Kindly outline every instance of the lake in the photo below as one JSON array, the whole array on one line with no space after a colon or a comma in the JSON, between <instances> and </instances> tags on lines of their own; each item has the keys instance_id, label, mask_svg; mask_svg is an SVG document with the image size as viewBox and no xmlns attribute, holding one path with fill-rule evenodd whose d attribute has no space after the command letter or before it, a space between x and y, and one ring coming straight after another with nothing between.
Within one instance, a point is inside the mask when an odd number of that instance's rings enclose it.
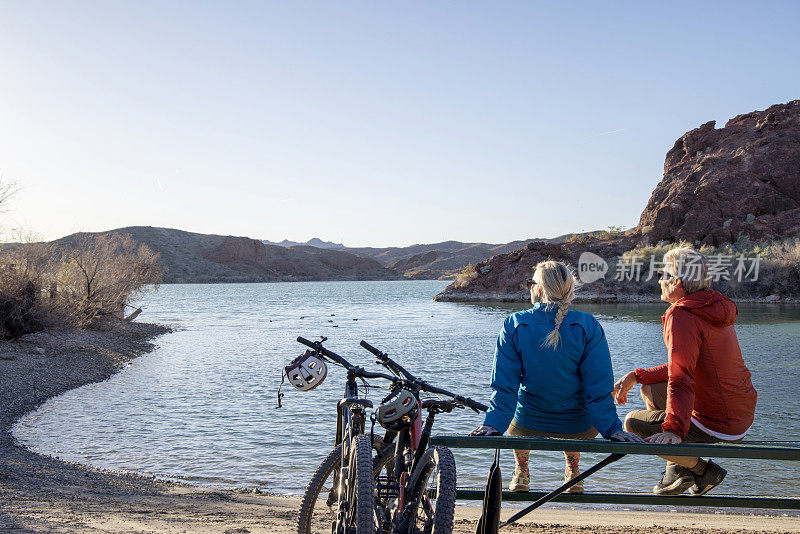
<instances>
[{"instance_id":1,"label":"lake","mask_svg":"<svg viewBox=\"0 0 800 534\"><path fill-rule=\"evenodd\" d=\"M523 304L468 304L431 301L448 283L437 281L400 281L392 282L328 282L208 285L165 285L141 299L141 320L176 325L179 330L157 339L158 348L104 382L81 387L49 400L14 426L15 437L33 450L104 468L156 475L186 482L225 487L255 487L285 494L301 494L316 466L332 446L335 429L335 404L344 391L345 371L331 366L326 382L311 392L300 392L284 384L283 408L276 409L282 367L305 349L294 340L299 335L312 339L327 336L326 346L359 366L379 370L371 355L357 345L362 338L391 355L413 373L438 386L487 402L495 339L508 313L529 307ZM800 440L800 308L775 305L741 305L736 330L759 397L757 415L748 440ZM649 367L666 361L660 318L666 306L659 304L579 305L573 307L594 314L606 330L616 377L638 366ZM785 461L777 470L770 461L747 462L722 459L719 463L730 471L719 493L795 495L800 469ZM665 466L658 458L628 457L587 479L587 490L650 491ZM539 453L531 455L531 487L555 487L563 474L563 454ZM459 451L456 455L460 485L483 485L491 459L487 451ZM439 415L434 433L466 433L480 424L483 417L470 411ZM627 406L618 409L621 417L629 410L644 408L636 387ZM506 483L513 469L512 451L503 452ZM369 397L378 405L386 390L372 388ZM599 460L603 455L583 455L582 467Z\"/></svg>"}]
</instances>

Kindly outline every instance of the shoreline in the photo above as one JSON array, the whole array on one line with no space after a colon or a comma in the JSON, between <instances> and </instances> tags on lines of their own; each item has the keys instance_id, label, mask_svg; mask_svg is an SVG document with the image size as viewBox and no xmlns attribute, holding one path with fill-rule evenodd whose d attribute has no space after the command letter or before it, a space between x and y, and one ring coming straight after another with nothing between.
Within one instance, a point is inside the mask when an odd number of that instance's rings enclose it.
<instances>
[{"instance_id":1,"label":"shoreline","mask_svg":"<svg viewBox=\"0 0 800 534\"><path fill-rule=\"evenodd\" d=\"M295 532L300 498L241 490L226 490L182 484L149 476L103 470L36 453L17 444L10 432L14 422L49 398L79 386L107 379L137 357L144 356L156 348L153 340L173 330L165 326L131 322L116 329L35 333L13 342L0 341L0 456L0 532L122 533L127 532L267 533L286 534ZM627 534L664 533L800 532L800 516L795 512L738 510L721 514L717 509L699 512L637 510L631 507L621 510L597 509L557 505L531 514L519 525L509 527L508 532L554 532L562 534L597 532L611 534L624 526ZM457 506L454 532L464 534L474 532L480 509L478 502ZM319 532L328 532L329 528L321 516L316 526ZM504 519L517 510L507 505L503 512Z\"/></svg>"},{"instance_id":2,"label":"shoreline","mask_svg":"<svg viewBox=\"0 0 800 534\"><path fill-rule=\"evenodd\" d=\"M530 294L526 292L489 292L485 293L469 292L443 292L434 296L433 300L439 302L474 303L530 303ZM651 304L664 303L658 295L619 294L599 293L577 293L573 302L578 303L607 304ZM731 298L736 304L800 305L800 297L785 297L775 298L766 297L762 298Z\"/></svg>"}]
</instances>

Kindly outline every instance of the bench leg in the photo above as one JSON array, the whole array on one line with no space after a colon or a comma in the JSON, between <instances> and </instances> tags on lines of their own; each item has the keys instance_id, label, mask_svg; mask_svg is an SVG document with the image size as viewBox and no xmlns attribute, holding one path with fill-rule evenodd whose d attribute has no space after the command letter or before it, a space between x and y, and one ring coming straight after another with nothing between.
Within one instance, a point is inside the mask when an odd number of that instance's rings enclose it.
<instances>
[{"instance_id":1,"label":"bench leg","mask_svg":"<svg viewBox=\"0 0 800 534\"><path fill-rule=\"evenodd\" d=\"M625 454L619 453L613 453L604 459L582 473L578 476L568 481L558 488L549 493L514 515L507 521L499 526L501 528L512 523L561 494L576 483L580 482L595 472L625 456Z\"/></svg>"}]
</instances>

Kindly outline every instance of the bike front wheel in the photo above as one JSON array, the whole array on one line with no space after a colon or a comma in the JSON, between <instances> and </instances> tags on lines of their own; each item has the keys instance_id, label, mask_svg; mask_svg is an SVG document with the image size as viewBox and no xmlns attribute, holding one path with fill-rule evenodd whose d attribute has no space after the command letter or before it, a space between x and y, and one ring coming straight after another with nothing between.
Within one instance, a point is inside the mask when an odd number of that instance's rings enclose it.
<instances>
[{"instance_id":1,"label":"bike front wheel","mask_svg":"<svg viewBox=\"0 0 800 534\"><path fill-rule=\"evenodd\" d=\"M336 519L335 513L338 509L338 469L341 465L342 444L339 444L329 453L314 473L304 494L300 510L298 534L309 534L313 532L312 527L323 532L329 532L331 523ZM384 446L376 436L373 446L377 454L372 461L373 471L373 476L378 476L384 468L388 474L392 471L394 448L390 446Z\"/></svg>"},{"instance_id":2,"label":"bike front wheel","mask_svg":"<svg viewBox=\"0 0 800 534\"><path fill-rule=\"evenodd\" d=\"M372 534L376 532L375 486L373 473L372 446L368 435L361 434L354 437L351 445L346 494L345 532L355 532L355 534Z\"/></svg>"},{"instance_id":3,"label":"bike front wheel","mask_svg":"<svg viewBox=\"0 0 800 534\"><path fill-rule=\"evenodd\" d=\"M452 452L445 446L436 446L426 450L412 474L409 486L412 492L410 501L416 503L416 510L411 518L413 534L451 534L453 529L456 494L456 466ZM432 499L431 494L436 494Z\"/></svg>"}]
</instances>

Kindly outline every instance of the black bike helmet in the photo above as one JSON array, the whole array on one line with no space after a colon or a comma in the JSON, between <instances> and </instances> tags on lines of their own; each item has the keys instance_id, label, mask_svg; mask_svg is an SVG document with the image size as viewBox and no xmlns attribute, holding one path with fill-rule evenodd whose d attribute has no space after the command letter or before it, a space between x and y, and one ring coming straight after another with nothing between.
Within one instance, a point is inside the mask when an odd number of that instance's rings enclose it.
<instances>
[{"instance_id":1,"label":"black bike helmet","mask_svg":"<svg viewBox=\"0 0 800 534\"><path fill-rule=\"evenodd\" d=\"M419 413L419 402L415 394L408 390L400 388L393 391L384 399L378 409L377 418L380 425L388 430L400 430L407 427L413 423Z\"/></svg>"},{"instance_id":2,"label":"black bike helmet","mask_svg":"<svg viewBox=\"0 0 800 534\"><path fill-rule=\"evenodd\" d=\"M315 352L308 350L303 354L295 359L288 365L284 367L285 373L292 386L301 391L308 391L313 389L323 382L327 374L327 366L323 359Z\"/></svg>"}]
</instances>

